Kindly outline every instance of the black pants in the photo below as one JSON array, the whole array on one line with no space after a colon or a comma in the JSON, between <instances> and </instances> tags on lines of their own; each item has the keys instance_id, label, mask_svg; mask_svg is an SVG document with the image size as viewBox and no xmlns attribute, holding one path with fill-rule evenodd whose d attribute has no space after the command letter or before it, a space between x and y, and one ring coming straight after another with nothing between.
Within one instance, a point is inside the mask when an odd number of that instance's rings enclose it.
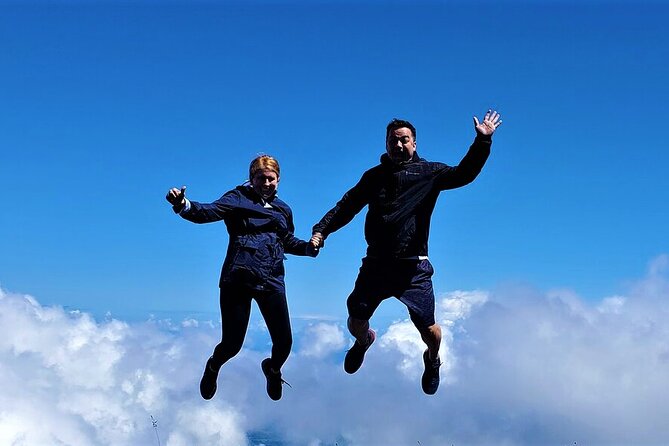
<instances>
[{"instance_id":1,"label":"black pants","mask_svg":"<svg viewBox=\"0 0 669 446\"><path fill-rule=\"evenodd\" d=\"M281 290L253 290L233 284L222 283L220 291L220 305L222 321L222 340L214 349L212 367L217 368L239 353L242 347L249 321L251 310L251 300L255 299L268 328L272 342L271 365L274 370L279 370L287 360L292 346L292 334L285 292Z\"/></svg>"}]
</instances>

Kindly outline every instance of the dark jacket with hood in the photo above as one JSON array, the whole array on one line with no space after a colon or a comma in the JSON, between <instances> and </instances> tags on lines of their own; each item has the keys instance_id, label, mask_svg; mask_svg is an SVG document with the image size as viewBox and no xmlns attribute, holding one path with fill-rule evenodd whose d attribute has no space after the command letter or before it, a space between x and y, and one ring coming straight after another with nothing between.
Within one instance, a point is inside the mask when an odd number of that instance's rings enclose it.
<instances>
[{"instance_id":1,"label":"dark jacket with hood","mask_svg":"<svg viewBox=\"0 0 669 446\"><path fill-rule=\"evenodd\" d=\"M325 237L349 223L364 206L369 206L365 222L365 238L368 244L367 256L377 258L411 258L428 255L428 240L431 216L440 191L461 187L473 181L480 172L490 153L491 137L478 135L458 166L450 166L437 162L430 162L420 158L416 151L410 160L400 164L393 162L387 154L381 156L380 164L366 171L356 185L346 193L342 198L313 228L313 232L320 232Z\"/></svg>"},{"instance_id":2,"label":"dark jacket with hood","mask_svg":"<svg viewBox=\"0 0 669 446\"><path fill-rule=\"evenodd\" d=\"M308 242L294 236L294 226L292 212L289 206L275 195L265 199L255 192L251 186L242 185L226 193L214 202L206 204L190 201L190 210L179 212L183 218L195 223L206 223L224 220L230 237L226 256L222 268L219 285L231 284L242 285L256 290L271 289L285 291L284 278L284 253L303 256L308 255L307 250Z\"/></svg>"}]
</instances>

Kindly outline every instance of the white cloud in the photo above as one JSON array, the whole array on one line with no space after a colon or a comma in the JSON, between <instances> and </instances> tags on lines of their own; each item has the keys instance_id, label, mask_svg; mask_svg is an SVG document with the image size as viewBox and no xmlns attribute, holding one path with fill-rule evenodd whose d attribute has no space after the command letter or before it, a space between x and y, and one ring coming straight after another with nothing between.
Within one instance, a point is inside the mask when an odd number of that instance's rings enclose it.
<instances>
[{"instance_id":1,"label":"white cloud","mask_svg":"<svg viewBox=\"0 0 669 446\"><path fill-rule=\"evenodd\" d=\"M170 434L167 440L167 446L214 445L227 445L234 446L247 444L245 433L241 427L244 419L234 410L230 408L208 407L201 403L193 403L178 408L176 423L183 428Z\"/></svg>"},{"instance_id":2,"label":"white cloud","mask_svg":"<svg viewBox=\"0 0 669 446\"><path fill-rule=\"evenodd\" d=\"M111 445L158 444L150 416L156 417L162 445L202 444L259 445L277 437L292 445L334 445L468 444L658 444L666 442L669 392L669 258L661 256L650 263L647 276L632 284L626 292L594 302L586 301L570 290L541 291L509 288L491 291L456 291L439 295L436 317L443 328L442 385L435 396L424 396L420 389L423 344L411 322L404 320L376 328L379 336L358 374L345 375L340 365L350 337L342 323L312 321L295 333L297 347L282 371L290 384L280 402L268 400L259 363L270 352L266 330L251 328L243 351L221 369L218 395L211 401L200 400L198 386L203 363L220 337L220 325L191 320L175 324L157 319L134 325L114 320L96 321L87 314L42 306L32 297L0 292L0 444Z\"/></svg>"},{"instance_id":3,"label":"white cloud","mask_svg":"<svg viewBox=\"0 0 669 446\"><path fill-rule=\"evenodd\" d=\"M438 298L435 304L435 319L442 329L442 343L440 349L440 358L442 362L441 373L442 382L452 382L456 378L450 374L455 364L456 358L452 351L455 329L464 330L461 326L457 326L458 322L468 317L474 309L484 304L488 299L488 293L480 291L457 291L445 293ZM411 380L419 379L423 371L422 355L426 347L414 325L408 319L393 323L381 337L380 342L381 347L399 356L396 368Z\"/></svg>"},{"instance_id":4,"label":"white cloud","mask_svg":"<svg viewBox=\"0 0 669 446\"><path fill-rule=\"evenodd\" d=\"M380 336L379 343L381 348L399 358L396 364L396 369L411 379L416 379L422 372L422 354L426 347L416 329L411 322L405 320L393 323L382 336ZM443 359L443 344L441 355Z\"/></svg>"},{"instance_id":5,"label":"white cloud","mask_svg":"<svg viewBox=\"0 0 669 446\"><path fill-rule=\"evenodd\" d=\"M305 356L317 358L322 358L336 351L342 350L345 345L344 333L341 327L335 324L322 322L308 325L304 330L303 340L304 340L300 354Z\"/></svg>"},{"instance_id":6,"label":"white cloud","mask_svg":"<svg viewBox=\"0 0 669 446\"><path fill-rule=\"evenodd\" d=\"M482 291L463 291L460 290L443 294L438 300L436 304L436 317L437 321L440 325L451 326L458 320L468 317L473 310L487 302L489 298L489 293Z\"/></svg>"},{"instance_id":7,"label":"white cloud","mask_svg":"<svg viewBox=\"0 0 669 446\"><path fill-rule=\"evenodd\" d=\"M612 296L606 298L602 300L601 304L596 309L602 313L607 313L620 314L627 299L623 296Z\"/></svg>"},{"instance_id":8,"label":"white cloud","mask_svg":"<svg viewBox=\"0 0 669 446\"><path fill-rule=\"evenodd\" d=\"M199 321L198 321L194 319L190 318L185 320L181 322L182 327L186 328L193 327L197 328L199 325Z\"/></svg>"},{"instance_id":9,"label":"white cloud","mask_svg":"<svg viewBox=\"0 0 669 446\"><path fill-rule=\"evenodd\" d=\"M219 329L206 328L196 332L185 330L174 334L162 324L150 322L134 326L115 320L97 322L86 313L68 312L58 307L43 307L33 297L0 292L0 389L0 444L22 445L51 444L84 445L109 444L122 445L153 444L150 420L151 413L163 420L170 434L187 438L192 427L183 422L182 408L199 400L192 386L198 379L201 357L206 357L204 339L213 346ZM239 438L239 429L226 425L213 428L213 433L223 438ZM231 414L235 410L224 403L217 408Z\"/></svg>"}]
</instances>

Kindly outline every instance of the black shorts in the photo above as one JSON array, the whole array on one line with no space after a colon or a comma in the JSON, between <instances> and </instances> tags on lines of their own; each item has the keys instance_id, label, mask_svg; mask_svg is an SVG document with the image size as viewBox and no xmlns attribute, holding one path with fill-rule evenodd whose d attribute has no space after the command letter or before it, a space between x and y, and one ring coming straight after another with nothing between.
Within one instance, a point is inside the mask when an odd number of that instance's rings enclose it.
<instances>
[{"instance_id":1,"label":"black shorts","mask_svg":"<svg viewBox=\"0 0 669 446\"><path fill-rule=\"evenodd\" d=\"M387 260L365 257L356 280L354 289L347 300L348 314L355 319L369 320L380 303L387 298L395 297L407 306L411 320L417 328L421 329L434 325L435 298L431 278L434 272L430 260L399 259Z\"/></svg>"}]
</instances>

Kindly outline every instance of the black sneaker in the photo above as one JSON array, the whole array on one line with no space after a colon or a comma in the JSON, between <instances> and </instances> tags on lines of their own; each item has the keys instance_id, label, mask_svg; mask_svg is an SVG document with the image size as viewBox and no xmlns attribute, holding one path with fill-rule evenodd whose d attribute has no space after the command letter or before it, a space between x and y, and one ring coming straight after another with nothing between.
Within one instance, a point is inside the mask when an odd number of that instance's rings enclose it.
<instances>
[{"instance_id":1,"label":"black sneaker","mask_svg":"<svg viewBox=\"0 0 669 446\"><path fill-rule=\"evenodd\" d=\"M422 382L421 382L424 393L431 395L435 394L439 386L440 381L439 372L439 368L441 364L439 357L434 360L429 359L429 354L427 349L423 354L423 358L425 369L422 378Z\"/></svg>"},{"instance_id":2,"label":"black sneaker","mask_svg":"<svg viewBox=\"0 0 669 446\"><path fill-rule=\"evenodd\" d=\"M216 392L217 388L217 378L219 370L214 370L211 365L213 358L214 357L210 357L207 361L203 375L200 384L200 392L202 397L206 400L212 399Z\"/></svg>"},{"instance_id":3,"label":"black sneaker","mask_svg":"<svg viewBox=\"0 0 669 446\"><path fill-rule=\"evenodd\" d=\"M365 353L375 340L375 332L371 329L368 330L368 342L364 347L356 340L351 348L347 351L344 362L344 369L347 373L352 374L358 371L364 360Z\"/></svg>"},{"instance_id":4,"label":"black sneaker","mask_svg":"<svg viewBox=\"0 0 669 446\"><path fill-rule=\"evenodd\" d=\"M272 370L270 362L271 362L270 358L265 358L261 363L261 367L267 381L267 388L266 386L267 393L270 398L275 401L281 399L282 395L282 384L286 384L291 388L290 384L283 380L281 372L276 372Z\"/></svg>"}]
</instances>

